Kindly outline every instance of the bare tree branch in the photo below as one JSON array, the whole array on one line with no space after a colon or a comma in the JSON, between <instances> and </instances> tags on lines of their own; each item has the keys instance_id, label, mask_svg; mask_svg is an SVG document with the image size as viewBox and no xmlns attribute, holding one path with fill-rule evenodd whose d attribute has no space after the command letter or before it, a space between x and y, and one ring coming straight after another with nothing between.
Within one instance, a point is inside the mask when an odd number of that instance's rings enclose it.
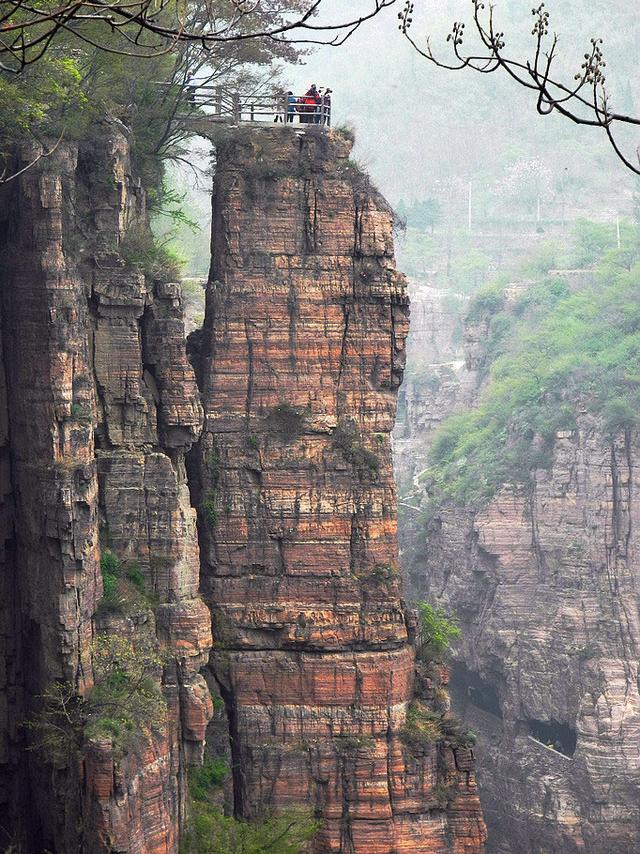
<instances>
[{"instance_id":1,"label":"bare tree branch","mask_svg":"<svg viewBox=\"0 0 640 854\"><path fill-rule=\"evenodd\" d=\"M8 183L18 177L37 164L41 160L52 155L61 143L64 135L64 130L58 138L54 145L49 148L50 149L43 150L28 163L16 171L9 173L7 167L5 166L0 174L0 185Z\"/></svg>"},{"instance_id":2,"label":"bare tree branch","mask_svg":"<svg viewBox=\"0 0 640 854\"><path fill-rule=\"evenodd\" d=\"M532 31L536 45L531 59L514 58L506 54L505 33L497 30L494 24L494 7L480 0L473 0L473 28L480 41L483 53L464 53L465 22L455 21L448 37L456 63L446 62L434 54L429 37L421 48L410 32L413 23L414 1L405 0L403 9L398 13L399 29L419 54L440 68L457 71L469 69L486 75L501 70L519 85L537 94L536 107L539 114L544 116L556 112L576 124L602 128L615 154L628 169L640 176L640 154L637 148L633 156L625 154L618 137L619 127L640 127L640 118L615 112L610 107L604 71L606 64L602 51L602 38L592 38L579 70L574 76L572 83L568 83L552 73L557 54L558 38L555 32L549 41L549 15L544 2L532 10L534 20Z\"/></svg>"},{"instance_id":3,"label":"bare tree branch","mask_svg":"<svg viewBox=\"0 0 640 854\"><path fill-rule=\"evenodd\" d=\"M113 53L146 56L161 55L180 43L195 42L208 53L226 43L260 39L281 41L292 44L341 44L365 23L397 0L370 0L370 8L362 14L347 13L340 20L324 23L316 21L323 0L299 0L293 3L232 1L224 4L210 0L191 0L186 5L178 0L115 0L63 0L56 5L40 7L25 0L0 0L0 69L18 72L41 58L55 36L62 31L71 34L79 40ZM120 36L126 45L113 44L114 33ZM231 6L231 14L223 14Z\"/></svg>"}]
</instances>

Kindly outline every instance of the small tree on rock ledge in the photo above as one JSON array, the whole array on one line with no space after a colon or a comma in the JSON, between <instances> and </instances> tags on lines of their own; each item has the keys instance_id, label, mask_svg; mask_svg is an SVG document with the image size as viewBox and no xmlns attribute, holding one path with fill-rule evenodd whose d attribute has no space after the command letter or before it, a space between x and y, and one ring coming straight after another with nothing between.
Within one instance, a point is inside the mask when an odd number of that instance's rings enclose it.
<instances>
[{"instance_id":1,"label":"small tree on rock ledge","mask_svg":"<svg viewBox=\"0 0 640 854\"><path fill-rule=\"evenodd\" d=\"M417 602L418 618L418 632L416 644L416 652L418 657L423 660L431 660L440 658L449 653L452 642L460 638L461 632L455 616L449 615L442 608L433 606L426 602Z\"/></svg>"}]
</instances>

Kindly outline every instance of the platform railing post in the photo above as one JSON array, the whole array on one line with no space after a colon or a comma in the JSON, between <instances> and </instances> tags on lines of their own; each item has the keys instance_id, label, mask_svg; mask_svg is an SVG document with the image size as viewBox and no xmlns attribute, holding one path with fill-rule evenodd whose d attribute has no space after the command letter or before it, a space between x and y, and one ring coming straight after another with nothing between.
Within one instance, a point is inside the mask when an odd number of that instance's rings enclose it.
<instances>
[{"instance_id":1,"label":"platform railing post","mask_svg":"<svg viewBox=\"0 0 640 854\"><path fill-rule=\"evenodd\" d=\"M241 114L240 97L239 93L235 92L233 94L233 116L235 121L240 122L241 120Z\"/></svg>"}]
</instances>

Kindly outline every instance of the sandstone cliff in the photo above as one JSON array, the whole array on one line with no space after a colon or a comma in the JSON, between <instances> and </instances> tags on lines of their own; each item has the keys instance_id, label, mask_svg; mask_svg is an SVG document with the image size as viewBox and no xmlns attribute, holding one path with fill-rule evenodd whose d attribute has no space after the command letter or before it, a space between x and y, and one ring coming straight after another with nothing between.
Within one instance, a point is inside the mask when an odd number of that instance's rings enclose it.
<instances>
[{"instance_id":1,"label":"sandstone cliff","mask_svg":"<svg viewBox=\"0 0 640 854\"><path fill-rule=\"evenodd\" d=\"M504 854L567 852L630 852L640 849L640 816L636 794L640 773L637 757L640 705L637 668L638 654L637 516L639 511L635 488L639 437L630 431L608 439L601 423L576 399L577 429L557 433L549 470L537 470L531 491L503 488L483 512L475 513L441 505L419 536L427 540L411 568L413 589L422 597L443 603L460 615L463 636L453 680L453 706L479 734L478 757L481 795L489 829L488 851ZM473 371L483 366L490 315L477 316L465 333L467 365Z\"/></svg>"},{"instance_id":2,"label":"sandstone cliff","mask_svg":"<svg viewBox=\"0 0 640 854\"><path fill-rule=\"evenodd\" d=\"M249 818L277 805L309 804L323 822L314 847L319 852L481 851L484 833L470 751L436 743L412 750L401 737L414 686L414 656L399 588L395 496L389 445L402 373L408 315L404 279L394 270L391 210L348 156L351 145L339 135L267 128L234 134L218 148L213 207L213 260L204 330L193 342L205 413L204 431L193 466L201 536L203 594L212 611L216 640L210 667L228 710L236 811Z\"/></svg>"},{"instance_id":3,"label":"sandstone cliff","mask_svg":"<svg viewBox=\"0 0 640 854\"><path fill-rule=\"evenodd\" d=\"M192 370L186 358L179 286L149 277L122 256L122 247L133 230L146 228L144 196L131 167L128 143L122 125L103 124L95 141L80 148L66 144L2 190L2 496L1 632L3 705L0 710L0 805L4 843L20 850L161 852L176 851L184 799L185 762L199 757L211 703L199 670L211 644L209 612L198 597L199 558L194 512L189 503L183 455L200 433L202 412ZM57 680L82 695L93 685L92 646L97 636L127 637L134 646L150 632L167 652L161 680L168 711L168 720L121 757L109 738L88 739L79 757L52 764L42 749L26 750L38 740L19 724L40 710L42 692ZM130 608L98 609L103 592L99 555L108 549L141 572L148 598Z\"/></svg>"},{"instance_id":4,"label":"sandstone cliff","mask_svg":"<svg viewBox=\"0 0 640 854\"><path fill-rule=\"evenodd\" d=\"M196 378L186 356L180 287L149 261L145 201L122 125L106 122L90 143L62 146L2 191L0 431L1 534L0 603L0 800L2 844L24 852L177 852L187 806L186 767L200 761L212 703L201 669L225 706L206 734L213 751L231 755L235 815L250 819L295 803L310 807L320 821L316 852L482 852L485 832L478 799L472 750L444 735L407 739L407 712L437 707L446 712L446 668L414 666L413 624L400 597L390 436L404 361L408 309L403 277L394 270L391 210L349 158L350 145L340 135L275 127L233 132L218 148L214 194L213 259L204 329L192 337ZM153 662L144 684L150 718L137 720L129 739L120 720L102 716L99 727L74 733L68 753L53 752L36 725L54 686L74 716L100 684L101 650L106 646L122 670L127 655ZM212 612L216 639L210 658Z\"/></svg>"}]
</instances>

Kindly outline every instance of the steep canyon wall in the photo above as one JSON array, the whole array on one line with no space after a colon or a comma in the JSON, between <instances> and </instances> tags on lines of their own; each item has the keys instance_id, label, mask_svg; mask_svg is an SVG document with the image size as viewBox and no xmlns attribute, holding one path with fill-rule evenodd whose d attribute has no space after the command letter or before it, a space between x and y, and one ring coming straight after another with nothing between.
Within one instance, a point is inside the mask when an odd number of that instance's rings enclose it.
<instances>
[{"instance_id":1,"label":"steep canyon wall","mask_svg":"<svg viewBox=\"0 0 640 854\"><path fill-rule=\"evenodd\" d=\"M204 330L198 341L198 373L206 411L199 458L204 595L212 610L216 638L210 666L230 712L236 806L248 818L274 805L310 804L322 821L314 850L321 852L480 851L484 834L470 752L436 744L411 752L400 737L414 685L414 657L399 587L395 495L389 442L403 366L408 316L404 278L394 270L391 209L349 159L350 144L338 134L297 133L271 128L235 136L218 149L215 187L213 261ZM439 784L451 787L447 807L436 799Z\"/></svg>"},{"instance_id":2,"label":"steep canyon wall","mask_svg":"<svg viewBox=\"0 0 640 854\"><path fill-rule=\"evenodd\" d=\"M475 514L450 506L440 506L428 524L416 525L408 514L400 542L408 541L412 591L459 614L463 635L452 680L454 708L480 736L477 748L481 795L489 829L488 850L502 854L573 852L632 852L640 849L638 732L640 707L638 680L639 607L636 479L639 437L632 431L609 438L602 424L576 399L577 429L556 434L550 470L536 470L532 489L526 492L505 486L484 511ZM481 376L491 316L477 316L464 332L468 376ZM407 460L412 442L419 442L417 453L421 466L429 443L432 399L427 395L409 411ZM518 295L512 289L506 293L507 303ZM454 395L453 408L462 401Z\"/></svg>"},{"instance_id":3,"label":"steep canyon wall","mask_svg":"<svg viewBox=\"0 0 640 854\"><path fill-rule=\"evenodd\" d=\"M184 777L187 760L199 758L211 701L199 671L211 644L209 612L198 597L199 554L184 468L184 454L200 433L202 412L192 370L186 358L178 285L153 280L125 260L120 252L127 233L146 226L144 195L133 173L125 130L116 122L100 126L100 138L85 146L63 145L2 190L3 469L2 662L3 695L0 806L5 845L14 844L17 850L162 852L175 851L185 803ZM134 647L157 635L168 654L163 672L157 674L168 708L167 721L142 738L136 749L120 757L109 738L88 738L77 757L48 762L44 749L28 750L29 741L38 744L20 724L40 710L42 693L56 680L82 694L93 684L92 649L98 635L128 638ZM103 592L99 554L108 547L123 561L136 562L154 606L139 601L126 610L98 608Z\"/></svg>"}]
</instances>

